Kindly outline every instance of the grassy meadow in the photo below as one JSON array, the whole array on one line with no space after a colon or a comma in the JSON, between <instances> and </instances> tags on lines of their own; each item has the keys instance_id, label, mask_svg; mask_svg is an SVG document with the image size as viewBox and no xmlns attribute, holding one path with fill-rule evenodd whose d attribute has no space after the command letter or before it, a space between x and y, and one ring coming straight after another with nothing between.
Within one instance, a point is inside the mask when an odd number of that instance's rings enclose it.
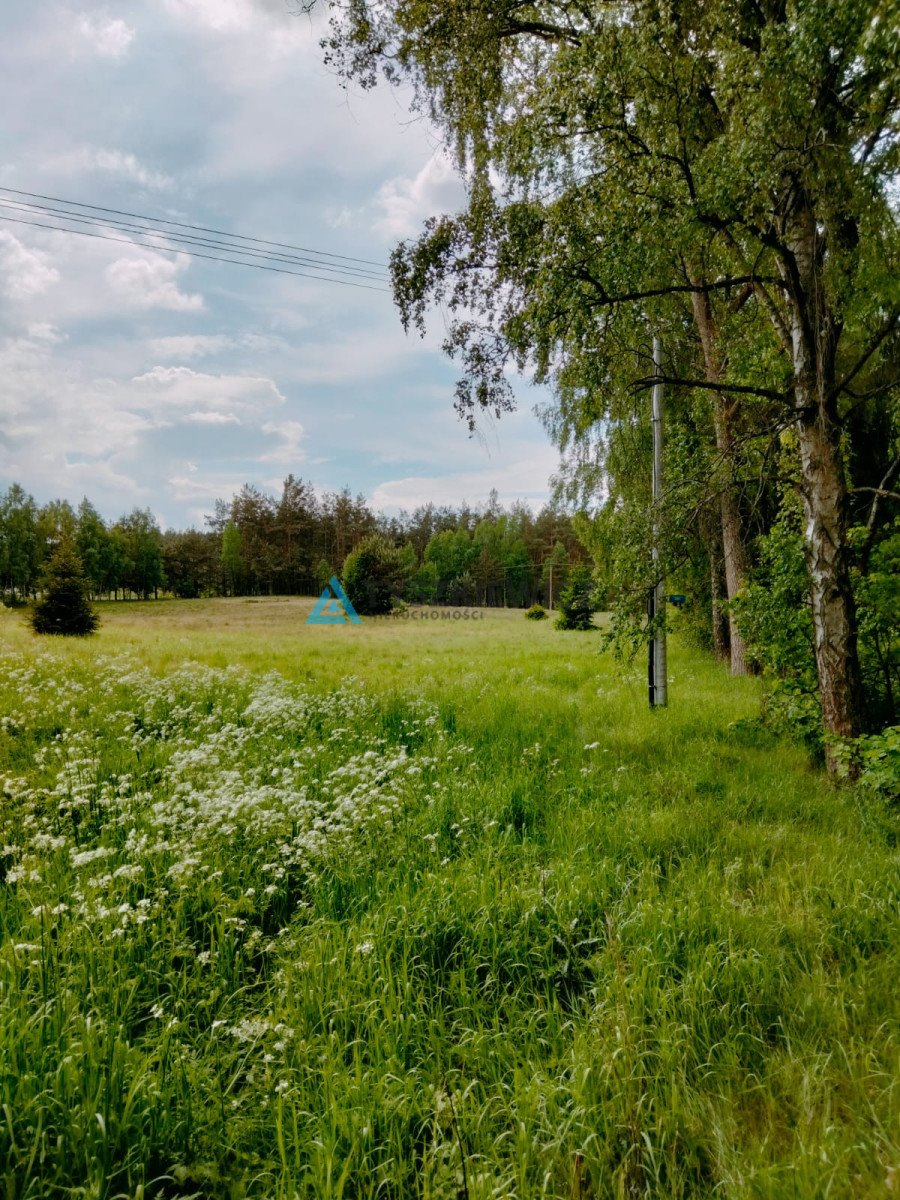
<instances>
[{"instance_id":1,"label":"grassy meadow","mask_svg":"<svg viewBox=\"0 0 900 1200\"><path fill-rule=\"evenodd\" d=\"M900 1196L899 950L896 815L882 803L830 785L797 750L757 728L760 682L740 679L672 639L669 710L648 712L644 663L622 664L599 652L597 635L559 632L516 611L486 610L480 620L366 620L361 627L307 627L312 600L277 599L101 604L102 631L87 641L34 638L15 611L0 616L0 1198L335 1200L582 1200L607 1197L858 1198Z\"/></svg>"}]
</instances>

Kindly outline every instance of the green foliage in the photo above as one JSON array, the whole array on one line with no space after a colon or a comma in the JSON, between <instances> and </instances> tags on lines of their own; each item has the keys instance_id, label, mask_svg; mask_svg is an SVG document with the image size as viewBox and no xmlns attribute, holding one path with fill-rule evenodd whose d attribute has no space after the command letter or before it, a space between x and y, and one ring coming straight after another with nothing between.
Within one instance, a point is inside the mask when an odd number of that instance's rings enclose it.
<instances>
[{"instance_id":1,"label":"green foliage","mask_svg":"<svg viewBox=\"0 0 900 1200\"><path fill-rule=\"evenodd\" d=\"M328 583L332 576L336 573L329 561L324 558L320 558L315 569L315 583L317 592L321 592Z\"/></svg>"},{"instance_id":2,"label":"green foliage","mask_svg":"<svg viewBox=\"0 0 900 1200\"><path fill-rule=\"evenodd\" d=\"M582 631L595 629L593 618L597 608L596 590L592 572L589 567L583 565L575 567L570 573L569 579L559 598L559 612L555 624L557 629Z\"/></svg>"},{"instance_id":3,"label":"green foliage","mask_svg":"<svg viewBox=\"0 0 900 1200\"><path fill-rule=\"evenodd\" d=\"M550 552L544 559L541 565L541 574L540 578L544 596L548 605L552 606L565 584L568 574L570 563L570 556L564 544L558 540L554 542ZM577 518L572 522L576 527Z\"/></svg>"},{"instance_id":4,"label":"green foliage","mask_svg":"<svg viewBox=\"0 0 900 1200\"><path fill-rule=\"evenodd\" d=\"M477 599L477 587L476 582L471 572L467 571L462 574L453 578L449 583L444 594L445 603L455 606L466 606L475 604Z\"/></svg>"},{"instance_id":5,"label":"green foliage","mask_svg":"<svg viewBox=\"0 0 900 1200\"><path fill-rule=\"evenodd\" d=\"M858 741L858 760L861 768L859 779L861 784L874 790L884 796L895 800L900 799L900 726L889 726L879 733L861 737Z\"/></svg>"},{"instance_id":6,"label":"green foliage","mask_svg":"<svg viewBox=\"0 0 900 1200\"><path fill-rule=\"evenodd\" d=\"M241 542L240 531L233 520L229 520L225 525L222 531L221 548L221 561L225 582L226 590L236 595L241 589L244 572L244 565L241 553Z\"/></svg>"},{"instance_id":7,"label":"green foliage","mask_svg":"<svg viewBox=\"0 0 900 1200\"><path fill-rule=\"evenodd\" d=\"M528 620L537 621L546 619L548 614L545 608L540 603L535 603L525 612L525 616Z\"/></svg>"},{"instance_id":8,"label":"green foliage","mask_svg":"<svg viewBox=\"0 0 900 1200\"><path fill-rule=\"evenodd\" d=\"M812 649L812 622L809 609L808 582L802 536L784 524L778 524L758 542L759 566L744 593L733 602L740 628L760 666L778 677L795 677L814 690L815 666Z\"/></svg>"},{"instance_id":9,"label":"green foliage","mask_svg":"<svg viewBox=\"0 0 900 1200\"><path fill-rule=\"evenodd\" d=\"M479 553L468 530L462 527L454 530L445 530L436 534L429 540L424 553L425 564L431 564L436 574L435 599L441 602L459 602L448 599L451 594L459 594L458 580L468 575L478 557Z\"/></svg>"},{"instance_id":10,"label":"green foliage","mask_svg":"<svg viewBox=\"0 0 900 1200\"><path fill-rule=\"evenodd\" d=\"M843 778L856 780L860 786L888 800L900 801L900 726L888 726L879 733L865 735L849 740L835 740L830 743L839 765L839 772Z\"/></svg>"},{"instance_id":11,"label":"green foliage","mask_svg":"<svg viewBox=\"0 0 900 1200\"><path fill-rule=\"evenodd\" d=\"M4 590L10 589L14 597L22 598L33 591L40 571L41 547L38 531L38 511L33 497L26 494L20 485L14 483L0 498L0 581Z\"/></svg>"},{"instance_id":12,"label":"green foliage","mask_svg":"<svg viewBox=\"0 0 900 1200\"><path fill-rule=\"evenodd\" d=\"M900 521L895 521L880 532L880 537L870 554L864 569L856 570L854 578L859 630L860 655L870 728L897 722L900 697ZM865 547L872 539L868 530L851 530L855 542Z\"/></svg>"},{"instance_id":13,"label":"green foliage","mask_svg":"<svg viewBox=\"0 0 900 1200\"><path fill-rule=\"evenodd\" d=\"M31 625L36 633L72 636L83 636L93 633L99 625L99 617L90 603L89 586L76 551L70 543L63 542L48 561L42 583L42 595L33 607Z\"/></svg>"},{"instance_id":14,"label":"green foliage","mask_svg":"<svg viewBox=\"0 0 900 1200\"><path fill-rule=\"evenodd\" d=\"M712 602L707 587L701 586L689 594L689 598L680 611L679 630L689 644L708 653L713 651L712 624Z\"/></svg>"},{"instance_id":15,"label":"green foliage","mask_svg":"<svg viewBox=\"0 0 900 1200\"><path fill-rule=\"evenodd\" d=\"M408 582L408 563L403 551L382 535L373 535L363 540L348 556L343 567L342 583L347 595L359 615L385 615L391 611L395 598L402 598Z\"/></svg>"},{"instance_id":16,"label":"green foliage","mask_svg":"<svg viewBox=\"0 0 900 1200\"><path fill-rule=\"evenodd\" d=\"M732 603L738 623L752 657L772 682L765 702L764 717L770 726L805 744L817 755L821 753L823 740L813 645L812 621L809 603L809 586L802 536L786 521L781 521L758 542L759 565L747 587Z\"/></svg>"},{"instance_id":17,"label":"green foliage","mask_svg":"<svg viewBox=\"0 0 900 1200\"><path fill-rule=\"evenodd\" d=\"M37 525L38 538L43 545L54 547L62 543L75 544L78 528L78 519L70 503L65 500L52 500L39 509Z\"/></svg>"},{"instance_id":18,"label":"green foliage","mask_svg":"<svg viewBox=\"0 0 900 1200\"><path fill-rule=\"evenodd\" d=\"M757 542L759 563L747 588L732 604L752 656L773 683L765 704L766 719L776 728L808 744L817 754L823 747L803 540L792 526L797 517L785 517ZM854 570L859 646L869 727L875 729L895 721L900 672L900 532L890 525L883 530L864 568ZM863 528L852 531L851 544L864 548L872 536Z\"/></svg>"},{"instance_id":19,"label":"green foliage","mask_svg":"<svg viewBox=\"0 0 900 1200\"><path fill-rule=\"evenodd\" d=\"M193 599L216 594L220 586L222 571L222 565L218 542L214 534L195 530L180 532L170 530L163 535L163 567L167 588L178 598Z\"/></svg>"},{"instance_id":20,"label":"green foliage","mask_svg":"<svg viewBox=\"0 0 900 1200\"><path fill-rule=\"evenodd\" d=\"M77 531L75 535L75 545L93 594L97 595L108 590L117 581L114 560L113 541L100 514L85 497L79 506L77 518Z\"/></svg>"},{"instance_id":21,"label":"green foliage","mask_svg":"<svg viewBox=\"0 0 900 1200\"><path fill-rule=\"evenodd\" d=\"M123 583L126 588L146 599L166 582L163 570L162 537L155 518L149 509L141 510L136 508L128 515L120 519L116 526L125 555Z\"/></svg>"},{"instance_id":22,"label":"green foliage","mask_svg":"<svg viewBox=\"0 0 900 1200\"><path fill-rule=\"evenodd\" d=\"M495 501L471 530L463 526L439 531L430 538L424 550L424 567L429 570L420 576L416 591L431 591L431 599L445 603L524 607L531 596L535 573L534 558L538 549L534 535L534 517L517 504L506 514Z\"/></svg>"},{"instance_id":23,"label":"green foliage","mask_svg":"<svg viewBox=\"0 0 900 1200\"><path fill-rule=\"evenodd\" d=\"M410 601L419 604L432 604L436 601L439 583L438 568L436 562L428 560L422 563L413 573L410 580L408 591Z\"/></svg>"}]
</instances>

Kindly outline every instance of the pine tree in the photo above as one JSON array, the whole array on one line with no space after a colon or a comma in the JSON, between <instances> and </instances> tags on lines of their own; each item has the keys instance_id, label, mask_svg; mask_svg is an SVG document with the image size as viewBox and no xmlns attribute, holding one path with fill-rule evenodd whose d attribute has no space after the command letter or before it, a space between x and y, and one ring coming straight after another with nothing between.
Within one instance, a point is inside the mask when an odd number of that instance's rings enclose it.
<instances>
[{"instance_id":1,"label":"pine tree","mask_svg":"<svg viewBox=\"0 0 900 1200\"><path fill-rule=\"evenodd\" d=\"M596 591L590 568L580 565L571 572L570 578L559 599L559 615L556 622L556 628L566 630L587 630L596 628L593 623L593 615L597 608Z\"/></svg>"},{"instance_id":2,"label":"pine tree","mask_svg":"<svg viewBox=\"0 0 900 1200\"><path fill-rule=\"evenodd\" d=\"M83 636L95 631L99 623L99 617L90 603L89 584L84 575L81 562L74 548L64 542L57 547L47 564L43 581L42 596L33 609L31 623L35 633Z\"/></svg>"}]
</instances>

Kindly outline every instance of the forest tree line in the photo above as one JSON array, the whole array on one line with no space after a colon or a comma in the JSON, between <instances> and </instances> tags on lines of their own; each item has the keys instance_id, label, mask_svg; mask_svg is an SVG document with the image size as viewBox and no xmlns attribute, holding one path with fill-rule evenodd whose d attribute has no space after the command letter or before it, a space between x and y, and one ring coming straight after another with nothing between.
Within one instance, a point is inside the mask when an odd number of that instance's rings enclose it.
<instances>
[{"instance_id":1,"label":"forest tree line","mask_svg":"<svg viewBox=\"0 0 900 1200\"><path fill-rule=\"evenodd\" d=\"M568 514L549 505L536 514L523 502L504 509L494 493L483 508L426 505L391 517L374 511L361 495L354 497L348 489L320 494L310 484L289 474L277 498L248 483L229 501L217 500L203 530L161 530L150 509L138 509L109 523L86 497L76 508L63 499L40 505L17 483L0 496L0 588L8 604L20 603L37 595L45 565L56 546L66 543L76 550L93 596L117 599L158 597L198 598L225 595L317 594L334 573L340 576L347 557L364 539L379 533L402 551L404 599L411 602L525 607L537 601L549 604L564 583L570 567L587 559Z\"/></svg>"}]
</instances>

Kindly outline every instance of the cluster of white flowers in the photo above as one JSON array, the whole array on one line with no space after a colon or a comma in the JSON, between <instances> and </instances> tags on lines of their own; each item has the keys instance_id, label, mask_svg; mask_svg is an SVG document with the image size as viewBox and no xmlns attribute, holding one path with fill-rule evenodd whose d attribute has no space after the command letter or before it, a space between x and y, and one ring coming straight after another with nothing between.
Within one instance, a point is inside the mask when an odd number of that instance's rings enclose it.
<instances>
[{"instance_id":1,"label":"cluster of white flowers","mask_svg":"<svg viewBox=\"0 0 900 1200\"><path fill-rule=\"evenodd\" d=\"M93 937L137 938L148 921L163 920L180 897L214 891L222 902L221 928L250 948L272 946L257 917L280 898L294 911L304 906L304 890L331 864L361 862L413 806L428 807L450 779L462 790L472 786L472 751L446 737L434 707L420 700L388 713L353 679L331 693L319 693L270 674L259 678L234 667L223 670L189 663L161 677L124 659L101 659L88 669L44 653L28 659L0 655L0 751L31 745L27 773L0 778L0 880L15 886L24 911L40 914L40 921L89 923ZM200 941L190 948L204 965L216 951Z\"/></svg>"}]
</instances>

